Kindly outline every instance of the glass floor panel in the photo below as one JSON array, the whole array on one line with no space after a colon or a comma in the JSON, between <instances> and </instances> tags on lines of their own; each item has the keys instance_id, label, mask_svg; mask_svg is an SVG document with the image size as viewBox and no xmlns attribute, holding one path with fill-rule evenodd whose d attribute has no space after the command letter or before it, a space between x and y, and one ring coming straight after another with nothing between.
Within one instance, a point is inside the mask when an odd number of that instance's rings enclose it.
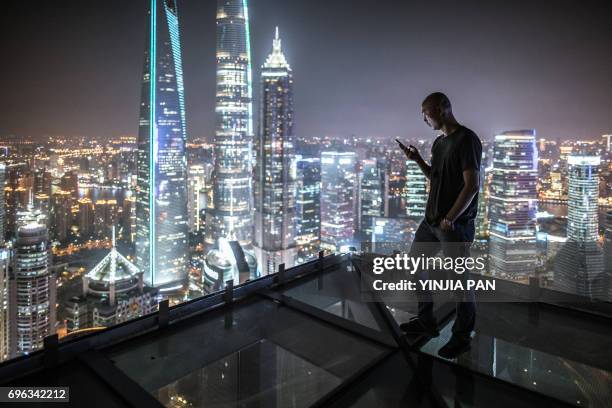
<instances>
[{"instance_id":1,"label":"glass floor panel","mask_svg":"<svg viewBox=\"0 0 612 408\"><path fill-rule=\"evenodd\" d=\"M350 270L348 270L349 264L347 263L331 273L327 273L292 286L280 292L284 295L345 319L349 320L377 331L381 331L381 326L372 312L374 307L361 300L358 275Z\"/></svg>"},{"instance_id":2,"label":"glass floor panel","mask_svg":"<svg viewBox=\"0 0 612 408\"><path fill-rule=\"evenodd\" d=\"M236 305L231 309L222 310L191 318L183 326L179 323L166 333L137 339L109 350L106 354L116 366L167 406L181 406L183 399L194 404L185 406L217 406L222 407L241 406L256 407L305 406L319 399L342 382L385 354L389 349L376 343L366 340L289 308L268 300L255 300Z\"/></svg>"},{"instance_id":3,"label":"glass floor panel","mask_svg":"<svg viewBox=\"0 0 612 408\"><path fill-rule=\"evenodd\" d=\"M154 396L167 407L186 406L227 407L308 407L323 395L327 393L340 384L342 380L334 375L266 339L262 339L242 349L222 358L171 383L153 392Z\"/></svg>"},{"instance_id":4,"label":"glass floor panel","mask_svg":"<svg viewBox=\"0 0 612 408\"><path fill-rule=\"evenodd\" d=\"M453 361L459 365L548 396L556 398L577 406L592 407L612 407L612 373L577 362L502 340L495 337L476 333L473 338L471 349ZM450 321L441 331L439 337L431 339L420 350L432 356L437 356L437 352L451 337L451 328L454 321Z\"/></svg>"}]
</instances>

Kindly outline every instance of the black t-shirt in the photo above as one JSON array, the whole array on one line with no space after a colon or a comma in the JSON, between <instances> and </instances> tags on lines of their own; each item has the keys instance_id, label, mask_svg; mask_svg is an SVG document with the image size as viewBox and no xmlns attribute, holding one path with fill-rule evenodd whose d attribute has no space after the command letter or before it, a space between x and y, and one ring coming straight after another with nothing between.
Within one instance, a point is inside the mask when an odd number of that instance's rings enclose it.
<instances>
[{"instance_id":1,"label":"black t-shirt","mask_svg":"<svg viewBox=\"0 0 612 408\"><path fill-rule=\"evenodd\" d=\"M469 169L480 170L482 151L482 145L477 135L473 131L461 125L457 130L448 136L442 135L437 138L432 145L431 156L430 190L426 208L426 221L432 225L437 225L453 206L460 192L464 186L463 171ZM478 194L476 194L464 212L457 218L456 222L464 222L476 218L478 202Z\"/></svg>"}]
</instances>

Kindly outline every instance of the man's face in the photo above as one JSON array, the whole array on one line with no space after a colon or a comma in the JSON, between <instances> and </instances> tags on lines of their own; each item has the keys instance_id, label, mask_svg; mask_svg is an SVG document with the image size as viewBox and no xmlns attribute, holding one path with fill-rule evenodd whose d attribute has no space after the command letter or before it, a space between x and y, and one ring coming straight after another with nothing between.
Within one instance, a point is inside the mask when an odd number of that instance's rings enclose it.
<instances>
[{"instance_id":1,"label":"man's face","mask_svg":"<svg viewBox=\"0 0 612 408\"><path fill-rule=\"evenodd\" d=\"M441 121L442 117L440 109L437 107L429 105L422 105L422 111L423 119L428 126L435 130L440 130L442 125Z\"/></svg>"}]
</instances>

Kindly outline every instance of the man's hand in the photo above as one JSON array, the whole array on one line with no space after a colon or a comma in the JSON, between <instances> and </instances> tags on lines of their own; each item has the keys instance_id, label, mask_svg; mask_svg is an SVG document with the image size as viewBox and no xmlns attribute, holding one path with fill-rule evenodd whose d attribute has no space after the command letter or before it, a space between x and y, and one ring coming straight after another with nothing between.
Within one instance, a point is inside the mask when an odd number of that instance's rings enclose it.
<instances>
[{"instance_id":1,"label":"man's hand","mask_svg":"<svg viewBox=\"0 0 612 408\"><path fill-rule=\"evenodd\" d=\"M417 161L420 157L420 155L417 148L411 145L408 147L403 144L398 140L399 145L402 150L406 156L409 160Z\"/></svg>"},{"instance_id":2,"label":"man's hand","mask_svg":"<svg viewBox=\"0 0 612 408\"><path fill-rule=\"evenodd\" d=\"M452 220L451 222L448 218L444 217L441 221L440 223L440 227L443 232L450 232L454 230L454 226Z\"/></svg>"}]
</instances>

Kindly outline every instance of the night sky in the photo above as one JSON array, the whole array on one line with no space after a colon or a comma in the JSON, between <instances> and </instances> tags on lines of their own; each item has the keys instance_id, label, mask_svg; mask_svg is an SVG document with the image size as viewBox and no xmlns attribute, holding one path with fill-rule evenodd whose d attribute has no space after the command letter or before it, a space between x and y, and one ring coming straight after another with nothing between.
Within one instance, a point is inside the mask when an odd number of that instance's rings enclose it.
<instances>
[{"instance_id":1,"label":"night sky","mask_svg":"<svg viewBox=\"0 0 612 408\"><path fill-rule=\"evenodd\" d=\"M432 133L420 118L420 103L426 94L440 89L452 99L458 120L486 138L501 130L535 127L542 138L594 139L612 130L612 14L609 0L474 1L352 0L251 0L250 5L254 78L256 99L259 69L270 49L275 25L279 25L285 53L294 70L295 84L296 135L304 137L327 135L346 138L352 134L379 137L430 137ZM80 1L15 0L3 2L0 14L0 136L41 137L51 135L106 137L137 133L147 7L147 0L96 0ZM179 0L186 97L188 137L211 137L214 131L215 41L215 0Z\"/></svg>"}]
</instances>

